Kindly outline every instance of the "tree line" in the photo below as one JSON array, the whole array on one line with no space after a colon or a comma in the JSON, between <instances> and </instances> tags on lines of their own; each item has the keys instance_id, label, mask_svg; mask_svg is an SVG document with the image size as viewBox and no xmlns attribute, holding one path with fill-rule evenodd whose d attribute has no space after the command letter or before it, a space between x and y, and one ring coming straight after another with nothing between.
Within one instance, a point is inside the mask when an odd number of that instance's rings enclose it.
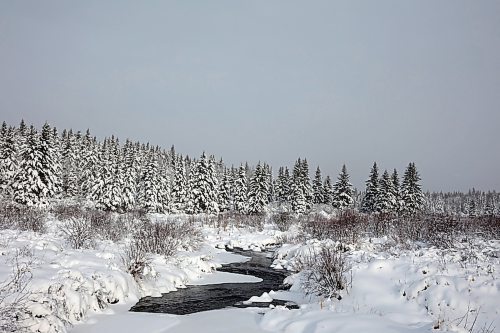
<instances>
[{"instance_id":1,"label":"tree line","mask_svg":"<svg viewBox=\"0 0 500 333\"><path fill-rule=\"evenodd\" d=\"M84 133L65 130L59 135L57 129L46 123L40 130L21 121L18 127L8 126L4 121L0 131L0 190L3 198L27 206L46 206L52 201L61 199L84 200L102 210L123 212L139 209L149 212L198 214L232 211L244 214L261 214L271 205L280 210L302 214L309 212L316 206L323 205L339 209L357 209L366 213L380 212L384 213L413 214L429 207L429 195L423 194L418 173L414 163L410 163L405 171L401 185L396 169L390 174L386 170L380 177L376 162L372 167L365 191L359 192L351 185L345 164L334 183L329 176L323 178L319 165L311 181L307 159L299 158L291 170L285 166L279 167L277 175L273 175L272 167L262 162L251 168L248 163L229 167L212 155L203 154L197 159L177 153L173 146L169 149L128 140L121 144L118 138L112 136L100 141L88 131Z\"/></svg>"}]
</instances>

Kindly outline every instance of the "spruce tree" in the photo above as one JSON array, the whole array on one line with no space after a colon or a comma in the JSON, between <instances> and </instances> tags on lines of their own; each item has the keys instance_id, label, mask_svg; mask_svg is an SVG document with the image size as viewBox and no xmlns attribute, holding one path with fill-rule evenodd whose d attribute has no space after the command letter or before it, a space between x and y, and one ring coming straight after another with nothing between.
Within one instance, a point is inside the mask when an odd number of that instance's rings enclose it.
<instances>
[{"instance_id":1,"label":"spruce tree","mask_svg":"<svg viewBox=\"0 0 500 333\"><path fill-rule=\"evenodd\" d=\"M313 195L311 183L309 173L309 169L307 159L303 159L301 166L301 171L300 175L301 179L301 184L306 202L306 209L308 210L312 208L313 200Z\"/></svg>"},{"instance_id":2,"label":"spruce tree","mask_svg":"<svg viewBox=\"0 0 500 333\"><path fill-rule=\"evenodd\" d=\"M424 205L424 195L423 195L420 183L419 183L421 179L417 171L415 164L412 161L408 166L405 172L403 182L401 188L401 197L403 205L402 209L404 214L409 215L413 215L421 211Z\"/></svg>"},{"instance_id":3,"label":"spruce tree","mask_svg":"<svg viewBox=\"0 0 500 333\"><path fill-rule=\"evenodd\" d=\"M284 204L289 202L291 197L291 180L288 168L286 167L280 167L276 184L276 197L279 204Z\"/></svg>"},{"instance_id":4,"label":"spruce tree","mask_svg":"<svg viewBox=\"0 0 500 333\"><path fill-rule=\"evenodd\" d=\"M0 142L0 193L5 195L9 195L10 185L18 169L18 159L17 154L18 146L15 141L16 139L14 129L10 126L2 135L2 139ZM4 132L4 129L2 125L2 132Z\"/></svg>"},{"instance_id":5,"label":"spruce tree","mask_svg":"<svg viewBox=\"0 0 500 333\"><path fill-rule=\"evenodd\" d=\"M0 133L0 140L3 140L7 133L8 129L7 123L4 121L3 121L1 126Z\"/></svg>"},{"instance_id":6,"label":"spruce tree","mask_svg":"<svg viewBox=\"0 0 500 333\"><path fill-rule=\"evenodd\" d=\"M246 173L245 166L241 165L235 178L234 179L233 187L234 209L238 212L244 214L248 212L248 189Z\"/></svg>"},{"instance_id":7,"label":"spruce tree","mask_svg":"<svg viewBox=\"0 0 500 333\"><path fill-rule=\"evenodd\" d=\"M78 195L79 191L78 174L80 171L78 168L79 155L80 151L81 151L77 145L76 138L73 133L71 129L68 132L64 131L62 139L62 190L65 195L71 197Z\"/></svg>"},{"instance_id":8,"label":"spruce tree","mask_svg":"<svg viewBox=\"0 0 500 333\"><path fill-rule=\"evenodd\" d=\"M393 182L387 170L385 170L380 181L380 197L379 208L381 212L387 213L396 211L397 203L394 194Z\"/></svg>"},{"instance_id":9,"label":"spruce tree","mask_svg":"<svg viewBox=\"0 0 500 333\"><path fill-rule=\"evenodd\" d=\"M138 160L136 156L136 152L135 148L133 144L130 140L126 140L126 142L123 148L123 154L120 165L120 171L119 171L123 178L122 187L122 211L128 211L135 207L136 202L137 188L137 183L139 175L139 169Z\"/></svg>"},{"instance_id":10,"label":"spruce tree","mask_svg":"<svg viewBox=\"0 0 500 333\"><path fill-rule=\"evenodd\" d=\"M320 168L318 165L312 187L313 195L313 203L316 204L320 204L324 203L325 199L324 197L323 182Z\"/></svg>"},{"instance_id":11,"label":"spruce tree","mask_svg":"<svg viewBox=\"0 0 500 333\"><path fill-rule=\"evenodd\" d=\"M295 164L293 172L293 176L291 190L291 207L293 211L298 214L304 214L308 209L308 195L310 192L310 183L308 188L308 183L309 179L307 173L307 164L304 165L300 158L299 158Z\"/></svg>"},{"instance_id":12,"label":"spruce tree","mask_svg":"<svg viewBox=\"0 0 500 333\"><path fill-rule=\"evenodd\" d=\"M283 193L283 189L282 180L283 182L284 168L279 166L277 178L274 181L275 198L278 203L279 204L280 204L284 201L282 193Z\"/></svg>"},{"instance_id":13,"label":"spruce tree","mask_svg":"<svg viewBox=\"0 0 500 333\"><path fill-rule=\"evenodd\" d=\"M164 211L164 208L162 196L162 187L159 175L158 164L157 159L153 151L150 151L145 167L140 178L138 189L138 201L139 207L147 212L155 213Z\"/></svg>"},{"instance_id":14,"label":"spruce tree","mask_svg":"<svg viewBox=\"0 0 500 333\"><path fill-rule=\"evenodd\" d=\"M228 211L230 210L232 206L231 193L231 183L232 181L230 171L226 168L223 173L223 175L219 188L218 199L219 211L222 212Z\"/></svg>"},{"instance_id":15,"label":"spruce tree","mask_svg":"<svg viewBox=\"0 0 500 333\"><path fill-rule=\"evenodd\" d=\"M78 169L81 170L78 180L81 196L90 200L94 200L94 189L96 188L96 184L100 183L99 169L104 157L102 154L101 145L97 143L96 139L92 137L88 129L86 133L82 139L80 156L82 156L78 162Z\"/></svg>"},{"instance_id":16,"label":"spruce tree","mask_svg":"<svg viewBox=\"0 0 500 333\"><path fill-rule=\"evenodd\" d=\"M392 174L391 177L392 184L393 196L395 200L395 203L393 209L394 212L399 212L400 210L401 205L400 186L399 178L398 173L396 169L394 169Z\"/></svg>"},{"instance_id":17,"label":"spruce tree","mask_svg":"<svg viewBox=\"0 0 500 333\"><path fill-rule=\"evenodd\" d=\"M349 176L345 164L344 164L342 168L341 172L338 177L338 179L334 187L334 196L333 203L334 207L342 210L353 205L354 200L353 199L353 192L352 185L349 181Z\"/></svg>"},{"instance_id":18,"label":"spruce tree","mask_svg":"<svg viewBox=\"0 0 500 333\"><path fill-rule=\"evenodd\" d=\"M335 195L333 186L332 185L330 176L327 175L324 182L323 187L323 194L324 202L322 203L329 205L333 205Z\"/></svg>"},{"instance_id":19,"label":"spruce tree","mask_svg":"<svg viewBox=\"0 0 500 333\"><path fill-rule=\"evenodd\" d=\"M188 201L188 188L187 175L185 166L185 162L184 157L180 156L175 159L174 165L175 171L174 175L174 179L172 183L171 194L172 205L171 206L172 211L178 213L185 212Z\"/></svg>"},{"instance_id":20,"label":"spruce tree","mask_svg":"<svg viewBox=\"0 0 500 333\"><path fill-rule=\"evenodd\" d=\"M29 132L28 129L26 125L25 124L24 119L22 119L18 128L17 134L18 134L21 139L20 143L22 144L25 138L26 140L29 134L30 136L31 134L31 127Z\"/></svg>"},{"instance_id":21,"label":"spruce tree","mask_svg":"<svg viewBox=\"0 0 500 333\"><path fill-rule=\"evenodd\" d=\"M40 137L32 126L30 132L27 136L22 148L20 165L19 170L15 177L12 185L14 200L19 203L31 206L42 206L47 204L49 199L54 197L60 191L60 179L59 181L60 168L54 147L55 143L50 126L46 123L43 127Z\"/></svg>"},{"instance_id":22,"label":"spruce tree","mask_svg":"<svg viewBox=\"0 0 500 333\"><path fill-rule=\"evenodd\" d=\"M13 198L16 202L30 206L36 206L45 204L47 195L45 184L43 184L38 173L40 167L41 153L38 149L38 135L35 131L34 127L31 127L31 130L25 141L21 147L21 159L19 169L14 179L12 184Z\"/></svg>"},{"instance_id":23,"label":"spruce tree","mask_svg":"<svg viewBox=\"0 0 500 333\"><path fill-rule=\"evenodd\" d=\"M191 179L190 190L191 204L192 202L191 212L195 214L200 213L216 213L219 211L217 202L218 196L218 181L216 176L215 163L213 157L207 158L204 152L199 160L195 165Z\"/></svg>"},{"instance_id":24,"label":"spruce tree","mask_svg":"<svg viewBox=\"0 0 500 333\"><path fill-rule=\"evenodd\" d=\"M94 183L94 187L92 189L92 197L96 204L97 208L107 211L121 211L123 204L122 199L123 177L121 173L121 163L119 149L119 143L112 135L111 139L106 140L102 147L101 158L99 166L98 181Z\"/></svg>"},{"instance_id":25,"label":"spruce tree","mask_svg":"<svg viewBox=\"0 0 500 333\"><path fill-rule=\"evenodd\" d=\"M259 214L264 212L265 207L268 202L268 197L269 187L268 178L266 174L266 171L263 166L262 168L259 162L255 170L254 175L250 178L250 184L248 193L249 209L249 213L255 214Z\"/></svg>"},{"instance_id":26,"label":"spruce tree","mask_svg":"<svg viewBox=\"0 0 500 333\"><path fill-rule=\"evenodd\" d=\"M494 196L489 190L486 196L486 201L485 212L484 212L486 216L493 216L495 215L495 211Z\"/></svg>"},{"instance_id":27,"label":"spruce tree","mask_svg":"<svg viewBox=\"0 0 500 333\"><path fill-rule=\"evenodd\" d=\"M267 192L267 203L271 203L275 201L276 199L276 194L274 186L274 182L272 173L272 169L269 164L265 163L264 162L262 167L266 180L268 189Z\"/></svg>"},{"instance_id":28,"label":"spruce tree","mask_svg":"<svg viewBox=\"0 0 500 333\"><path fill-rule=\"evenodd\" d=\"M378 175L378 167L375 161L371 170L369 178L366 182L366 189L362 204L362 211L366 213L371 213L379 211L380 191Z\"/></svg>"}]
</instances>

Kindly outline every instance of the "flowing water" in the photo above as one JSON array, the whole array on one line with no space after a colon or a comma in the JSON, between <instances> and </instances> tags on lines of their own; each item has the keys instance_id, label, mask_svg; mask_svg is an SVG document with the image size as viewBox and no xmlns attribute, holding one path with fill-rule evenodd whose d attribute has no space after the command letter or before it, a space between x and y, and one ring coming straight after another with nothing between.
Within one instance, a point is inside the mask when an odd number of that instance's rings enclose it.
<instances>
[{"instance_id":1,"label":"flowing water","mask_svg":"<svg viewBox=\"0 0 500 333\"><path fill-rule=\"evenodd\" d=\"M206 285L192 286L173 292L162 294L162 297L145 297L139 300L139 302L130 309L130 311L160 313L180 314L180 315L229 307L244 307L253 306L268 307L270 303L259 303L243 304L243 302L248 300L251 296L259 296L263 293L273 290L283 290L287 288L282 284L284 279L287 275L285 271L281 271L270 268L272 260L268 252L254 252L250 251L234 250L234 252L252 258L248 261L243 263L235 263L224 265L218 271L249 275L252 275L262 279L262 282L252 283L227 283ZM271 304L278 305L289 305L282 301L274 300Z\"/></svg>"}]
</instances>

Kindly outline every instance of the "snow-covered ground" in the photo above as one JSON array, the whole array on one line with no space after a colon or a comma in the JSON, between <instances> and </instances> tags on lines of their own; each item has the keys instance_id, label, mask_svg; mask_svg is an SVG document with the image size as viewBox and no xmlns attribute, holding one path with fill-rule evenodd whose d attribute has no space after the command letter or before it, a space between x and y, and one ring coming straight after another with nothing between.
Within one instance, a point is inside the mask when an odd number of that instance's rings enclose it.
<instances>
[{"instance_id":1,"label":"snow-covered ground","mask_svg":"<svg viewBox=\"0 0 500 333\"><path fill-rule=\"evenodd\" d=\"M281 307L271 308L228 309L211 311L182 316L163 314L133 313L127 311L142 296L151 295L155 296L194 284L208 284L226 282L258 282L257 278L213 271L220 264L245 260L245 257L225 252L225 246L261 251L267 246L276 243L282 234L269 224L261 232L229 227L225 229L204 226L204 245L195 252L182 251L168 261L160 256L153 256L149 278L138 283L126 272L122 263L123 244L109 241L97 241L94 249L75 250L70 248L63 237L58 221L49 221L47 233L41 234L26 231L0 230L0 282L8 278L15 257L21 262L31 262L33 276L29 285L30 330L42 332L185 332L229 332L305 332L309 333L330 332L429 332L435 330L455 332L500 332L500 240L466 242L454 249L442 250L414 243L411 249L398 246L388 238L365 239L356 244L348 244L346 255L352 269L351 288L342 292L342 300L329 300L305 294L301 287L302 273L291 275L287 280L293 285L290 291L271 292L254 299L264 301L272 298L295 301L301 309L289 310ZM275 267L292 269L303 259L325 244L336 245L332 242L311 240L302 244L284 244L276 253Z\"/></svg>"}]
</instances>

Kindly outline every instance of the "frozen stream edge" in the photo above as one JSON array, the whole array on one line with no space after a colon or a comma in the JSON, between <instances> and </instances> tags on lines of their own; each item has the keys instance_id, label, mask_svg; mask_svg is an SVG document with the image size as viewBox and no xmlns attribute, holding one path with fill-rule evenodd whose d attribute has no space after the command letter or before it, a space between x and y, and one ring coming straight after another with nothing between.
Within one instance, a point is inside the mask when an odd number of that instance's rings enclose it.
<instances>
[{"instance_id":1,"label":"frozen stream edge","mask_svg":"<svg viewBox=\"0 0 500 333\"><path fill-rule=\"evenodd\" d=\"M222 320L224 323L224 329L228 332L237 331L241 333L246 332L266 332L259 327L259 323L262 317L262 309L252 308L231 308L199 312L187 315L179 315L160 313L138 312L132 312L128 310L139 301L131 298L127 303L113 305L99 313L92 314L86 321L73 327L69 331L73 333L83 333L94 332L98 333L127 332L153 332L157 333L166 332L198 332L200 327L204 327L205 332L215 331L220 332ZM216 271L211 274L206 274L188 285L205 285L225 283L249 283L262 281L262 279L247 275ZM214 255L214 262L219 264L242 263L250 260L250 258L239 254L228 252L221 252Z\"/></svg>"}]
</instances>

